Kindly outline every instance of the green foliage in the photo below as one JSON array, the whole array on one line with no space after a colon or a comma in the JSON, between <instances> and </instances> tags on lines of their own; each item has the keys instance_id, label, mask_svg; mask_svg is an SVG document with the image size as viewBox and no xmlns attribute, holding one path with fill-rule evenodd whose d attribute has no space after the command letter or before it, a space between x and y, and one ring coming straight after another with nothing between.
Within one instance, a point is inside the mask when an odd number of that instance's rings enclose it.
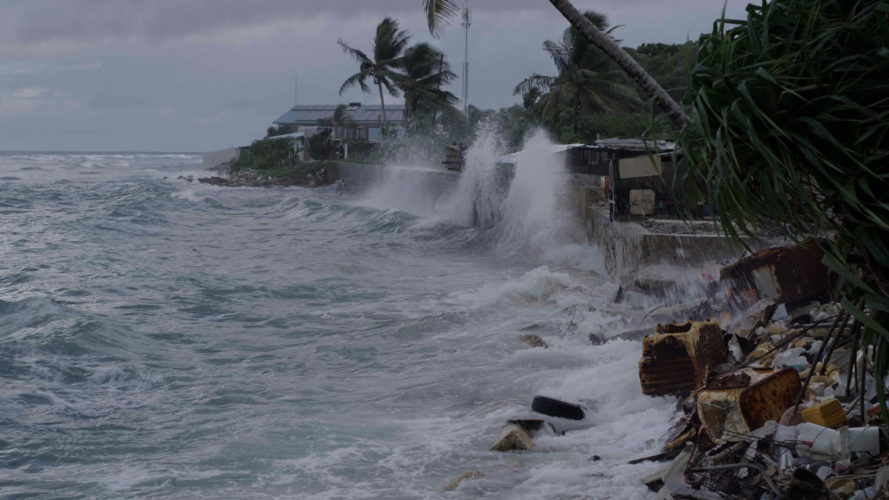
<instances>
[{"instance_id":1,"label":"green foliage","mask_svg":"<svg viewBox=\"0 0 889 500\"><path fill-rule=\"evenodd\" d=\"M830 236L825 262L844 279L844 307L865 326L865 340L877 344L876 377L887 420L882 382L889 369L889 204L885 198L889 188L887 160L889 145L889 1L775 0L747 7L747 19L729 22L736 27L725 31L722 21L716 24L711 35L703 41L691 79L691 90L688 101L692 108L692 120L678 138L689 167L677 185L687 186L686 200L707 199L718 211L723 228L730 236L756 235L757 223L764 218L784 225L790 237Z\"/></svg>"},{"instance_id":2,"label":"green foliage","mask_svg":"<svg viewBox=\"0 0 889 500\"><path fill-rule=\"evenodd\" d=\"M665 115L652 113L650 109L649 112L638 112L612 115L601 113L594 113L583 115L580 122L578 134L571 134L570 128L563 128L557 138L562 142L568 143L577 142L589 142L598 136L607 137L673 139L675 134L672 125Z\"/></svg>"},{"instance_id":3,"label":"green foliage","mask_svg":"<svg viewBox=\"0 0 889 500\"><path fill-rule=\"evenodd\" d=\"M308 151L312 159L317 160L326 160L331 158L334 151L330 139L331 134L329 130L324 130L309 137L307 145Z\"/></svg>"},{"instance_id":4,"label":"green foliage","mask_svg":"<svg viewBox=\"0 0 889 500\"><path fill-rule=\"evenodd\" d=\"M259 171L275 169L291 165L297 163L297 158L290 141L285 139L264 139L253 142L248 151L242 153L232 166L233 171L249 169Z\"/></svg>"},{"instance_id":5,"label":"green foliage","mask_svg":"<svg viewBox=\"0 0 889 500\"><path fill-rule=\"evenodd\" d=\"M346 105L341 104L336 107L332 116L329 118L318 119L318 124L322 126L333 127L351 127L355 125L354 121L349 113Z\"/></svg>"},{"instance_id":6,"label":"green foliage","mask_svg":"<svg viewBox=\"0 0 889 500\"><path fill-rule=\"evenodd\" d=\"M294 128L288 124L282 124L284 125L270 126L267 130L266 138L283 135L290 134L295 132Z\"/></svg>"},{"instance_id":7,"label":"green foliage","mask_svg":"<svg viewBox=\"0 0 889 500\"><path fill-rule=\"evenodd\" d=\"M397 68L401 71L393 74L393 79L404 95L407 121L415 118L418 112L429 112L444 106L452 105L458 101L452 93L440 88L448 83L457 76L450 70L449 65L444 58L444 54L426 43L418 43L406 49Z\"/></svg>"},{"instance_id":8,"label":"green foliage","mask_svg":"<svg viewBox=\"0 0 889 500\"><path fill-rule=\"evenodd\" d=\"M543 93L536 104L542 120L554 129L559 129L565 118L570 119L573 133L578 134L580 117L583 113L596 112L618 113L637 109L638 95L621 71L580 33L574 27L565 30L561 43L548 40L543 43L543 50L551 57L558 73L555 77L533 74L518 84L513 93L519 96L536 90ZM600 30L607 26L604 16L589 11L586 15ZM565 110L571 110L566 117Z\"/></svg>"},{"instance_id":9,"label":"green foliage","mask_svg":"<svg viewBox=\"0 0 889 500\"><path fill-rule=\"evenodd\" d=\"M359 63L359 71L345 80L340 89L340 95L350 87L357 86L365 93L372 91L367 82L368 78L378 87L382 112L385 118L385 104L383 96L383 87L393 96L398 96L398 91L393 80L394 71L401 63L401 58L410 38L406 31L400 30L397 20L387 17L378 25L373 43L372 58L360 50L351 47L342 40L337 40L343 51Z\"/></svg>"},{"instance_id":10,"label":"green foliage","mask_svg":"<svg viewBox=\"0 0 889 500\"><path fill-rule=\"evenodd\" d=\"M316 175L322 170L333 165L333 163L324 161L316 161L318 162L303 163L276 168L263 170L262 173L266 176L275 179L280 179L289 180L298 183L304 180L309 174Z\"/></svg>"},{"instance_id":11,"label":"green foliage","mask_svg":"<svg viewBox=\"0 0 889 500\"><path fill-rule=\"evenodd\" d=\"M674 44L652 43L643 44L634 49L630 48L626 49L627 53L633 57L675 100L682 100L685 95L690 71L694 65L699 44L692 42L688 42L684 44Z\"/></svg>"}]
</instances>

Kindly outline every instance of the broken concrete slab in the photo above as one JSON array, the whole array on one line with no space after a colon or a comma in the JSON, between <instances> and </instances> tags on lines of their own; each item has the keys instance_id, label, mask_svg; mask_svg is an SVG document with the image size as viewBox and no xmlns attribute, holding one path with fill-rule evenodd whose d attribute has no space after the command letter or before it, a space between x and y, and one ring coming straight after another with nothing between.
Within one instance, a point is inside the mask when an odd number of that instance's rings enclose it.
<instances>
[{"instance_id":1,"label":"broken concrete slab","mask_svg":"<svg viewBox=\"0 0 889 500\"><path fill-rule=\"evenodd\" d=\"M723 361L727 355L721 330L716 322L708 322L690 322L682 324L657 324L654 335L646 336L643 340L642 358L639 364L640 381L643 394L656 396L665 395L685 395L705 384L710 369Z\"/></svg>"}]
</instances>

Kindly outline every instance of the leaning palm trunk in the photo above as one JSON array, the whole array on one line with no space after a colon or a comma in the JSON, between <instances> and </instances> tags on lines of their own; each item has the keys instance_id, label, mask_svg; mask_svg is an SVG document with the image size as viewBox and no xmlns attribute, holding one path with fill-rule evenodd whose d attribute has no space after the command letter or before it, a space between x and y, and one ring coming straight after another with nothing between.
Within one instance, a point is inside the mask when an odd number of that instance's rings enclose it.
<instances>
[{"instance_id":1,"label":"leaning palm trunk","mask_svg":"<svg viewBox=\"0 0 889 500\"><path fill-rule=\"evenodd\" d=\"M385 131L385 126L388 124L386 115L384 99L382 87L382 83L377 81L379 91L381 106L382 117L383 123L383 131Z\"/></svg>"},{"instance_id":2,"label":"leaning palm trunk","mask_svg":"<svg viewBox=\"0 0 889 500\"><path fill-rule=\"evenodd\" d=\"M574 27L582 33L597 47L618 64L618 65L648 96L653 98L678 128L690 120L682 108L641 66L614 41L598 29L567 0L549 0Z\"/></svg>"}]
</instances>

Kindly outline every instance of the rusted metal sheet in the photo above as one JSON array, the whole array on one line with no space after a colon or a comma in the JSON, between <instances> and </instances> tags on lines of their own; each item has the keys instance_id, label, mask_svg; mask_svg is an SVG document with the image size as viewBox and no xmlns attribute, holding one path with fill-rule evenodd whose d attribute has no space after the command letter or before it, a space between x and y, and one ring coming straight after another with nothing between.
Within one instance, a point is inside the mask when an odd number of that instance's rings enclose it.
<instances>
[{"instance_id":1,"label":"rusted metal sheet","mask_svg":"<svg viewBox=\"0 0 889 500\"><path fill-rule=\"evenodd\" d=\"M729 284L730 289L735 296L748 298L753 290L758 298L771 300L777 303L791 302L826 294L831 284L831 273L821 262L823 255L816 242L811 241L802 246L770 248L744 258L733 264L722 269L720 273L720 280Z\"/></svg>"},{"instance_id":2,"label":"rusted metal sheet","mask_svg":"<svg viewBox=\"0 0 889 500\"><path fill-rule=\"evenodd\" d=\"M705 384L710 369L724 360L726 354L720 327L717 322L690 322L682 324L658 324L655 328L655 334L644 338L642 357L639 364L640 383L644 394L656 396L665 395L684 395Z\"/></svg>"},{"instance_id":3,"label":"rusted metal sheet","mask_svg":"<svg viewBox=\"0 0 889 500\"><path fill-rule=\"evenodd\" d=\"M778 421L787 408L793 406L801 389L801 382L797 371L791 367L777 371L746 368L715 380L706 388L700 390L696 395L696 403L699 417L711 438L717 442L737 438L763 426L769 420Z\"/></svg>"}]
</instances>

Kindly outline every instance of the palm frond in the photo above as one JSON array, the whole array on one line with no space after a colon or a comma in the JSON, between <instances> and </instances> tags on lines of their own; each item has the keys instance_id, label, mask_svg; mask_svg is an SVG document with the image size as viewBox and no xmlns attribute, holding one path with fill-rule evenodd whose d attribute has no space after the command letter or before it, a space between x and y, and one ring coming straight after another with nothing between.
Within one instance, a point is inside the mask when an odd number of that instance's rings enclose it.
<instances>
[{"instance_id":1,"label":"palm frond","mask_svg":"<svg viewBox=\"0 0 889 500\"><path fill-rule=\"evenodd\" d=\"M427 23L430 33L437 38L441 35L444 27L460 10L457 4L456 0L424 0L424 8L426 15Z\"/></svg>"},{"instance_id":2,"label":"palm frond","mask_svg":"<svg viewBox=\"0 0 889 500\"><path fill-rule=\"evenodd\" d=\"M353 48L347 44L341 39L338 39L337 43L341 46L342 50L351 57L360 63L366 63L370 62L370 60L365 53L358 49Z\"/></svg>"},{"instance_id":3,"label":"palm frond","mask_svg":"<svg viewBox=\"0 0 889 500\"><path fill-rule=\"evenodd\" d=\"M354 86L358 85L364 93L369 93L370 89L366 82L367 74L363 72L359 72L349 77L342 85L339 91L339 95L342 95L345 91Z\"/></svg>"},{"instance_id":4,"label":"palm frond","mask_svg":"<svg viewBox=\"0 0 889 500\"><path fill-rule=\"evenodd\" d=\"M559 73L562 73L571 63L572 55L570 50L570 46L566 46L562 44L557 43L550 40L543 41L543 50L550 55Z\"/></svg>"},{"instance_id":5,"label":"palm frond","mask_svg":"<svg viewBox=\"0 0 889 500\"><path fill-rule=\"evenodd\" d=\"M522 95L527 93L532 90L537 90L543 92L547 92L557 79L557 77L540 75L538 74L533 74L520 82L513 90L513 95Z\"/></svg>"}]
</instances>

